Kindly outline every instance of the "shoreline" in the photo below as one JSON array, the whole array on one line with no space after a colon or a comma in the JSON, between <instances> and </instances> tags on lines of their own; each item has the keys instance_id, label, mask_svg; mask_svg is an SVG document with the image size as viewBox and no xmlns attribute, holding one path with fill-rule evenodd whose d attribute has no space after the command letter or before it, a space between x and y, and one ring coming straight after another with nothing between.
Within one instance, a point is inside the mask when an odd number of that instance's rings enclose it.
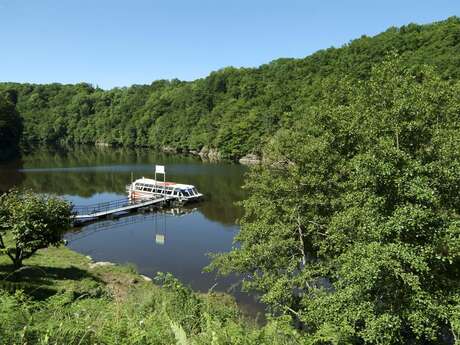
<instances>
[{"instance_id":1,"label":"shoreline","mask_svg":"<svg viewBox=\"0 0 460 345\"><path fill-rule=\"evenodd\" d=\"M18 155L15 157L10 157L0 162L5 163L19 157L22 152L32 151L36 148L44 146L60 148L84 146L90 146L102 149L120 148L135 149L152 150L166 154L177 155L183 155L187 156L198 157L204 162L229 162L248 166L263 163L263 158L260 154L250 153L233 158L224 158L220 151L216 148L209 148L205 146L199 150L182 148L163 147L159 148L148 146L130 146L115 144L101 142L97 142L81 143L66 143L52 142L48 143L42 142L35 142L23 143L18 151Z\"/></svg>"},{"instance_id":2,"label":"shoreline","mask_svg":"<svg viewBox=\"0 0 460 345\"><path fill-rule=\"evenodd\" d=\"M56 247L51 247L39 250L35 255L24 261L24 266L15 272L6 255L0 255L0 282L6 282L6 286L15 291L24 287L26 292L30 287L40 293L52 295L70 292L79 295L93 295L96 290L106 290L118 302L129 295L131 290L143 289L148 290L164 290L165 287L157 284L156 279L139 273L134 265L129 263L122 265L107 261L94 261L92 257L80 253L63 245ZM191 291L191 293L199 298L212 299L214 303L220 303L238 312L242 318L248 322L253 322L259 326L265 324L265 317L261 323L260 316L255 316L245 312L232 295L222 292L211 291L207 293L200 292L193 290L182 283L178 283Z\"/></svg>"}]
</instances>

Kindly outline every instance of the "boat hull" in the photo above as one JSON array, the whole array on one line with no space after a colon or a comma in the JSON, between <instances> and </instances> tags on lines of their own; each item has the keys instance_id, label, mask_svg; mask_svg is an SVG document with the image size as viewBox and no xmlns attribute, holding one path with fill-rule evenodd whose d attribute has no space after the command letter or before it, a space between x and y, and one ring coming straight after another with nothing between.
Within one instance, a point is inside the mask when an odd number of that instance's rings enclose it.
<instances>
[{"instance_id":1,"label":"boat hull","mask_svg":"<svg viewBox=\"0 0 460 345\"><path fill-rule=\"evenodd\" d=\"M160 198L166 196L171 196L169 195L168 195L157 193L141 191L130 191L129 194L129 198L132 200L140 200L147 199ZM179 200L183 202L191 202L198 201L203 199L203 194L193 195L195 196L185 197L178 197L178 201Z\"/></svg>"}]
</instances>

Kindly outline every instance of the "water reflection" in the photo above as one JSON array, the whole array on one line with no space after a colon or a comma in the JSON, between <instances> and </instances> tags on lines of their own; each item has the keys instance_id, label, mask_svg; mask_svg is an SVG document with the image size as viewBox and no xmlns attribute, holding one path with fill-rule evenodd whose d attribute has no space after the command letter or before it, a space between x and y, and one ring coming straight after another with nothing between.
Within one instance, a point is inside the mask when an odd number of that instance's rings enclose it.
<instances>
[{"instance_id":1,"label":"water reflection","mask_svg":"<svg viewBox=\"0 0 460 345\"><path fill-rule=\"evenodd\" d=\"M148 212L148 210L143 210L139 213L134 214L128 213L120 213L113 215L108 219L90 221L86 222L81 226L73 228L66 236L66 239L70 242L74 242L90 236L96 232L113 230L114 229L154 220L156 224L154 228L156 235L162 238L161 242L162 246L164 243L166 224L166 215L177 216L184 216L197 211L197 208L175 207L177 208L173 208L153 211L155 212ZM164 225L162 230L161 228L161 223L158 227L158 218L161 218Z\"/></svg>"},{"instance_id":2,"label":"water reflection","mask_svg":"<svg viewBox=\"0 0 460 345\"><path fill-rule=\"evenodd\" d=\"M238 230L237 225L213 226L200 212L196 211L181 217L168 214L138 214L116 220L111 220L92 224L83 228L78 232L68 234L69 247L79 252L90 256L97 261L110 261L120 263L135 263L140 272L149 276L154 276L158 271L171 272L183 281L189 284L196 290L206 291L217 282L212 274L202 274L202 269L208 264L209 260L206 254L210 252L220 252L229 250L234 236ZM157 242L157 237L162 237L164 241L160 246ZM218 290L224 290L228 287L224 285ZM226 283L217 281L220 284Z\"/></svg>"},{"instance_id":3,"label":"water reflection","mask_svg":"<svg viewBox=\"0 0 460 345\"><path fill-rule=\"evenodd\" d=\"M244 193L241 189L245 167L239 165L204 163L194 157L169 155L154 152L144 149L108 148L88 147L84 146L73 149L53 148L42 148L26 154L22 158L7 165L0 166L0 190L8 190L14 186L18 186L36 191L76 197L91 198L106 194L118 195L117 199L125 197L125 186L130 182L132 173L134 178L152 176L154 164L167 165L167 179L194 185L207 197L200 210L208 219L227 224L233 224L241 215L241 209L233 203L244 198Z\"/></svg>"}]
</instances>

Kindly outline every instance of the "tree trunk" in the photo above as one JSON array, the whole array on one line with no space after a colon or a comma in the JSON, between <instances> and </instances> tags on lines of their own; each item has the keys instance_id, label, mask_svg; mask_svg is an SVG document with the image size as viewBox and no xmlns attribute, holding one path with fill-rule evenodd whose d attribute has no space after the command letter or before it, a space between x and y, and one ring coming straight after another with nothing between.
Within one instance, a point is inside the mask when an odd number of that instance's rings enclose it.
<instances>
[{"instance_id":1,"label":"tree trunk","mask_svg":"<svg viewBox=\"0 0 460 345\"><path fill-rule=\"evenodd\" d=\"M15 251L15 255L9 257L12 259L13 263L15 269L18 269L22 267L23 255L22 256L23 252L22 249L16 247Z\"/></svg>"},{"instance_id":2,"label":"tree trunk","mask_svg":"<svg viewBox=\"0 0 460 345\"><path fill-rule=\"evenodd\" d=\"M17 258L19 257L14 257L13 259L12 257L13 265L15 269L16 270L22 267L22 259L21 257Z\"/></svg>"}]
</instances>

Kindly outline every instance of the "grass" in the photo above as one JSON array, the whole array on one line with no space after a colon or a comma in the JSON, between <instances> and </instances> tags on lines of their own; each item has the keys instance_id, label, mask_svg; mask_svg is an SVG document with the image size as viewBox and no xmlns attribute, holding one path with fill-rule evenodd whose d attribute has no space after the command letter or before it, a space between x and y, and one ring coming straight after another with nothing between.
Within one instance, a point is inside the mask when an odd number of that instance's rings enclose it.
<instances>
[{"instance_id":1,"label":"grass","mask_svg":"<svg viewBox=\"0 0 460 345\"><path fill-rule=\"evenodd\" d=\"M208 344L302 344L301 336L293 331L288 320L278 319L269 321L266 326L261 327L243 317L232 297L221 294L196 294L169 274L163 274L158 277L161 287L143 279L131 266L96 266L86 257L63 247L41 250L31 258L25 261L22 269L15 271L6 255L0 255L0 344Z\"/></svg>"}]
</instances>

